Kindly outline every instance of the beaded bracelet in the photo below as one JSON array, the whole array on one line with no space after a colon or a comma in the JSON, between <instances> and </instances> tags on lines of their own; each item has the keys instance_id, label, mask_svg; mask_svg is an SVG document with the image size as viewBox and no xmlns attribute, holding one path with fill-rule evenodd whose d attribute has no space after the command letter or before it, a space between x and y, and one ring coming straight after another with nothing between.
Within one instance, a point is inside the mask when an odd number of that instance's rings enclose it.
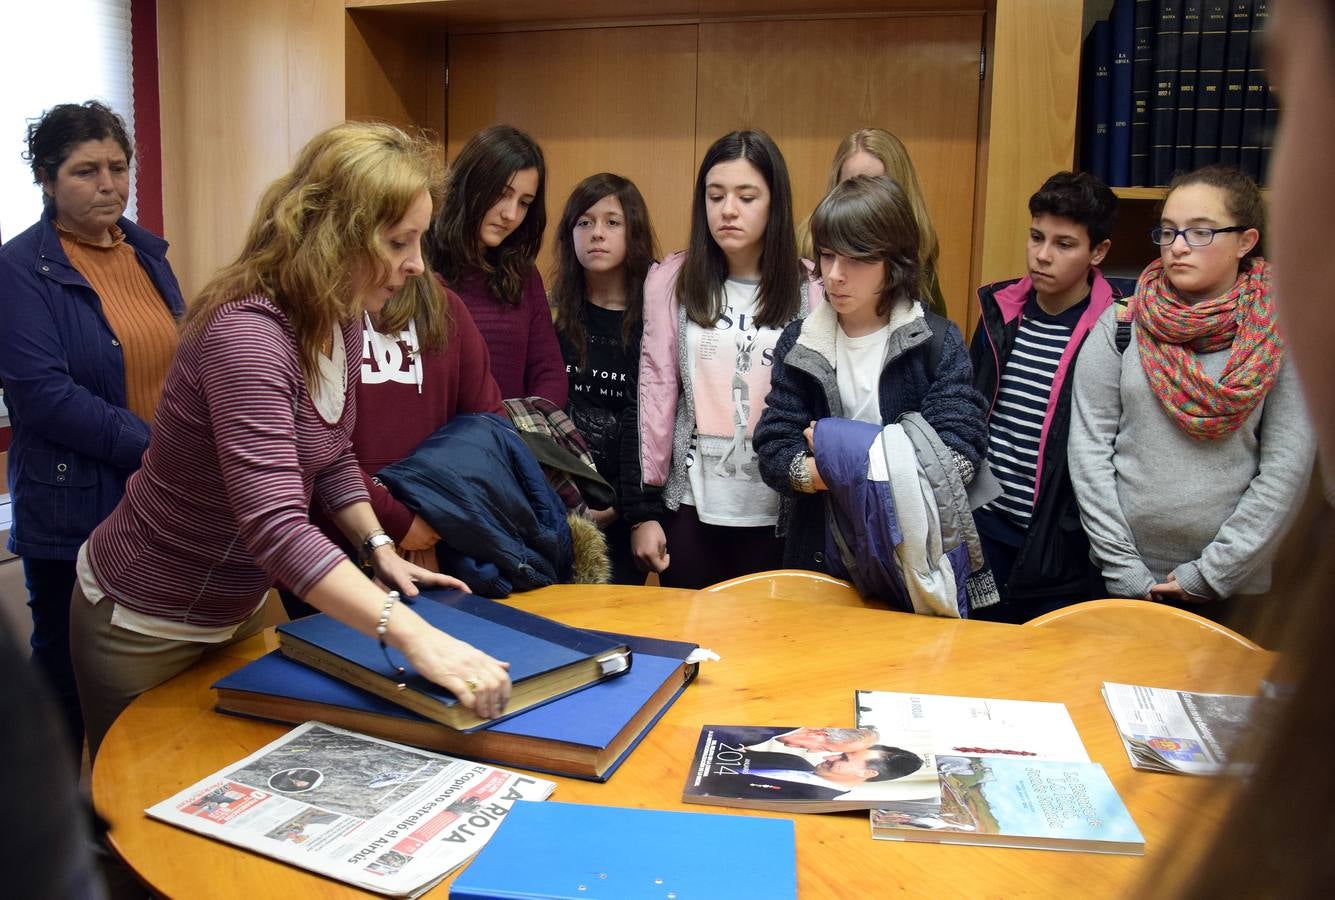
<instances>
[{"instance_id":1,"label":"beaded bracelet","mask_svg":"<svg viewBox=\"0 0 1335 900\"><path fill-rule=\"evenodd\" d=\"M385 603L376 626L376 631L378 642L387 663L394 671L394 675L400 680L396 687L400 690L406 689L406 684L403 680L406 671L404 667L394 663L389 655L385 637L392 609L395 603L401 599L398 591L389 591L386 596Z\"/></svg>"}]
</instances>

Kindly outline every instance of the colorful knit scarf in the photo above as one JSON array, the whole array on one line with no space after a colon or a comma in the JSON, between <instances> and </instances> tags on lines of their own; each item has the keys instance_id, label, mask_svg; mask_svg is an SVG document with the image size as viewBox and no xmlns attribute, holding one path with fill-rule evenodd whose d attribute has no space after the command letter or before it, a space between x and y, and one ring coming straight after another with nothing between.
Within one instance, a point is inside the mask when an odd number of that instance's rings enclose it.
<instances>
[{"instance_id":1,"label":"colorful knit scarf","mask_svg":"<svg viewBox=\"0 0 1335 900\"><path fill-rule=\"evenodd\" d=\"M1147 380L1164 408L1189 435L1202 441L1225 437L1240 427L1273 387L1281 365L1283 346L1276 328L1270 269L1267 261L1257 258L1243 263L1237 281L1228 293L1215 299L1191 303L1181 297L1165 275L1162 261L1152 262L1141 275L1127 314L1139 326L1139 354ZM1231 347L1231 352L1218 382L1207 376L1197 354L1220 351Z\"/></svg>"}]
</instances>

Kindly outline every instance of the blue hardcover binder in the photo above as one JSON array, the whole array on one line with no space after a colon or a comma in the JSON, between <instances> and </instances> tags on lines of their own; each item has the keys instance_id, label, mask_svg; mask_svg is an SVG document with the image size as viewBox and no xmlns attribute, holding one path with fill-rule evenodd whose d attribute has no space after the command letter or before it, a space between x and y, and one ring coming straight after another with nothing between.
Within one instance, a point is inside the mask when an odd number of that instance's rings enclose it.
<instances>
[{"instance_id":1,"label":"blue hardcover binder","mask_svg":"<svg viewBox=\"0 0 1335 900\"><path fill-rule=\"evenodd\" d=\"M274 652L243 666L211 685L218 693L217 709L222 712L294 724L316 720L395 741L486 762L596 781L607 781L695 676L698 665L684 661L696 644L621 636L634 650L636 663L625 675L604 681L468 733L450 729L384 699Z\"/></svg>"},{"instance_id":2,"label":"blue hardcover binder","mask_svg":"<svg viewBox=\"0 0 1335 900\"><path fill-rule=\"evenodd\" d=\"M1131 137L1131 185L1149 185L1151 135L1150 117L1151 113L1151 102L1154 92L1154 36L1156 25L1154 0L1135 0L1134 19L1134 53L1132 67L1133 89L1133 107Z\"/></svg>"},{"instance_id":3,"label":"blue hardcover binder","mask_svg":"<svg viewBox=\"0 0 1335 900\"><path fill-rule=\"evenodd\" d=\"M517 900L523 898L550 900L662 900L666 898L765 898L771 900L796 897L795 830L793 820L518 800L485 847L451 885L451 900Z\"/></svg>"},{"instance_id":4,"label":"blue hardcover binder","mask_svg":"<svg viewBox=\"0 0 1335 900\"><path fill-rule=\"evenodd\" d=\"M505 716L625 671L630 666L631 654L625 644L603 634L577 629L496 601L457 591L436 589L423 591L419 597L406 602L431 625L508 663L513 687ZM441 723L462 730L472 730L488 723L460 704L452 693L415 673L400 654L392 654L397 664L408 667L402 678L391 670L377 641L322 613L277 626L280 648L285 655L368 690ZM401 681L407 689L397 689Z\"/></svg>"},{"instance_id":5,"label":"blue hardcover binder","mask_svg":"<svg viewBox=\"0 0 1335 900\"><path fill-rule=\"evenodd\" d=\"M1133 0L1116 0L1111 15L1112 72L1111 77L1111 126L1109 140L1109 179L1107 183L1111 186L1130 186L1132 182L1133 62L1136 38L1135 27L1135 8Z\"/></svg>"},{"instance_id":6,"label":"blue hardcover binder","mask_svg":"<svg viewBox=\"0 0 1335 900\"><path fill-rule=\"evenodd\" d=\"M1110 174L1110 135L1112 120L1112 43L1111 24L1106 20L1096 21L1086 39L1082 53L1082 63L1085 99L1082 114L1082 128L1084 132L1084 144L1081 163L1085 170L1107 182Z\"/></svg>"}]
</instances>

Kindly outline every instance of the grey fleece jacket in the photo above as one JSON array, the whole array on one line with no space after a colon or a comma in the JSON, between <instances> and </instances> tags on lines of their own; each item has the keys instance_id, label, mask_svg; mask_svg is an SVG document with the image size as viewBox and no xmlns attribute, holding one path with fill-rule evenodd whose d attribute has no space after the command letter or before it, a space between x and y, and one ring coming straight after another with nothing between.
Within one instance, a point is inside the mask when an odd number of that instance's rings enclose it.
<instances>
[{"instance_id":1,"label":"grey fleece jacket","mask_svg":"<svg viewBox=\"0 0 1335 900\"><path fill-rule=\"evenodd\" d=\"M1314 457L1314 437L1293 368L1286 360L1271 391L1240 428L1219 440L1197 440L1186 433L1163 408L1147 382L1139 355L1137 330L1123 355L1115 347L1116 305L1101 315L1080 355L1076 366L1068 453L1071 476L1094 563L1099 566L1112 594L1139 598L1172 573L1189 593L1213 599L1263 592L1269 588L1271 560L1300 494L1305 490ZM1228 350L1198 356L1207 374L1218 379L1228 359Z\"/></svg>"}]
</instances>

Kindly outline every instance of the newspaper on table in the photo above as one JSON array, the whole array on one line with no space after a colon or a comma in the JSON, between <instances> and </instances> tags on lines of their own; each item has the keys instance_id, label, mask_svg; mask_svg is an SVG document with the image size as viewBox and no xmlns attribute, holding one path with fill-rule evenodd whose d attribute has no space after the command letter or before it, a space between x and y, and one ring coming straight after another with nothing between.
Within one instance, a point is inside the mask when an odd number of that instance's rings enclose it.
<instances>
[{"instance_id":1,"label":"newspaper on table","mask_svg":"<svg viewBox=\"0 0 1335 900\"><path fill-rule=\"evenodd\" d=\"M1105 682L1102 692L1134 768L1160 772L1205 775L1219 774L1229 768L1229 755L1248 727L1257 698L1250 696L1189 692Z\"/></svg>"},{"instance_id":2,"label":"newspaper on table","mask_svg":"<svg viewBox=\"0 0 1335 900\"><path fill-rule=\"evenodd\" d=\"M394 896L417 896L471 857L486 843L516 799L541 800L552 794L554 782L401 745L316 722L307 722L246 758L146 810L150 816L368 890Z\"/></svg>"}]
</instances>

